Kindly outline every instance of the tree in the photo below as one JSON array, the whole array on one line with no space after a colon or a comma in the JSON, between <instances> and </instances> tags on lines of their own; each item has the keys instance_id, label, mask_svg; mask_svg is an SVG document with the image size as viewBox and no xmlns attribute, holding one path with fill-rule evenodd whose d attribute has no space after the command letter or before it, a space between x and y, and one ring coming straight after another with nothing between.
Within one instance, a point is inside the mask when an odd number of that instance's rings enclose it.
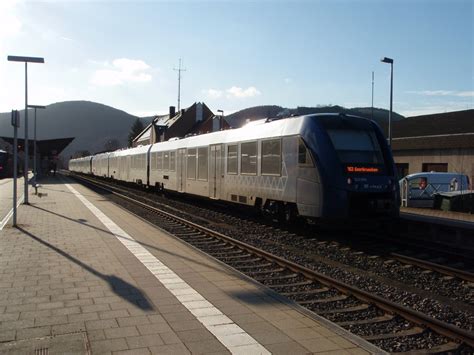
<instances>
[{"instance_id":1,"label":"tree","mask_svg":"<svg viewBox=\"0 0 474 355\"><path fill-rule=\"evenodd\" d=\"M120 148L120 143L118 140L118 139L113 138L111 139L107 139L104 145L104 150L107 151L114 151Z\"/></svg>"},{"instance_id":2,"label":"tree","mask_svg":"<svg viewBox=\"0 0 474 355\"><path fill-rule=\"evenodd\" d=\"M78 150L80 151L76 151L72 156L72 158L77 158L89 156L91 155L90 151L86 150Z\"/></svg>"},{"instance_id":3,"label":"tree","mask_svg":"<svg viewBox=\"0 0 474 355\"><path fill-rule=\"evenodd\" d=\"M143 131L144 127L140 119L141 118L137 118L133 125L132 124L131 130L128 137L128 146L130 147L132 146L132 142L136 137L140 133Z\"/></svg>"}]
</instances>

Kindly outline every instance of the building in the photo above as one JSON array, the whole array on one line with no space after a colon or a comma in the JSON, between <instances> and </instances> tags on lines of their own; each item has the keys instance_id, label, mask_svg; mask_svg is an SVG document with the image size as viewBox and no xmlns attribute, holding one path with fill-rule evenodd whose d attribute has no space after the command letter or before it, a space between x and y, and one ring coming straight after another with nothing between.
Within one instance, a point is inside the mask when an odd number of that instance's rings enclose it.
<instances>
[{"instance_id":1,"label":"building","mask_svg":"<svg viewBox=\"0 0 474 355\"><path fill-rule=\"evenodd\" d=\"M63 138L43 140L36 140L37 151L37 155L36 155L38 171L44 170L44 165L54 161L59 167L63 167L63 163L60 159L59 154L76 138L71 137L69 138ZM25 146L25 142L23 138L18 138L17 142L18 144L18 155L19 163L18 163L20 170L23 170L24 159L25 155L24 150ZM11 154L13 154L14 138L10 137L0 137L0 148L4 149ZM34 140L29 139L28 151L29 159L29 168L33 170Z\"/></svg>"},{"instance_id":2,"label":"building","mask_svg":"<svg viewBox=\"0 0 474 355\"><path fill-rule=\"evenodd\" d=\"M228 124L221 116L217 116L203 103L198 102L185 109L183 109L179 112L175 112L175 107L171 106L168 115L156 116L153 120L132 142L132 146L146 145L168 140L175 137L184 137L191 134L201 134L229 128Z\"/></svg>"},{"instance_id":3,"label":"building","mask_svg":"<svg viewBox=\"0 0 474 355\"><path fill-rule=\"evenodd\" d=\"M474 180L474 109L453 112L410 117L393 123L392 130L393 134L392 145L393 154L400 177L413 173L434 171L439 172L453 172L465 174L469 176L471 184Z\"/></svg>"}]
</instances>

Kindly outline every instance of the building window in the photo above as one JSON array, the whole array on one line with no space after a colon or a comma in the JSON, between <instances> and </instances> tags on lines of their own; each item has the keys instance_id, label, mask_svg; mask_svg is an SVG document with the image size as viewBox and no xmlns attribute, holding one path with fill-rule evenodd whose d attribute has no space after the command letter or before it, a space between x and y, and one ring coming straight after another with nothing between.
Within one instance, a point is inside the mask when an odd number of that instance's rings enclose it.
<instances>
[{"instance_id":1,"label":"building window","mask_svg":"<svg viewBox=\"0 0 474 355\"><path fill-rule=\"evenodd\" d=\"M241 144L241 174L256 175L257 173L257 142L248 142Z\"/></svg>"},{"instance_id":2,"label":"building window","mask_svg":"<svg viewBox=\"0 0 474 355\"><path fill-rule=\"evenodd\" d=\"M175 153L173 150L171 153L170 151L169 164L169 170L171 171L175 171Z\"/></svg>"},{"instance_id":3,"label":"building window","mask_svg":"<svg viewBox=\"0 0 474 355\"><path fill-rule=\"evenodd\" d=\"M237 152L238 146L236 145L229 145L227 148L227 173L230 174L237 174L238 172Z\"/></svg>"},{"instance_id":4,"label":"building window","mask_svg":"<svg viewBox=\"0 0 474 355\"><path fill-rule=\"evenodd\" d=\"M163 168L163 156L162 152L158 152L157 155L157 168L158 170L162 170Z\"/></svg>"},{"instance_id":5,"label":"building window","mask_svg":"<svg viewBox=\"0 0 474 355\"><path fill-rule=\"evenodd\" d=\"M402 179L403 178L409 174L409 164L407 163L395 163L396 167L398 179Z\"/></svg>"},{"instance_id":6,"label":"building window","mask_svg":"<svg viewBox=\"0 0 474 355\"><path fill-rule=\"evenodd\" d=\"M279 138L274 140L268 140L262 141L262 151L261 174L264 175L281 175L281 142Z\"/></svg>"},{"instance_id":7,"label":"building window","mask_svg":"<svg viewBox=\"0 0 474 355\"><path fill-rule=\"evenodd\" d=\"M198 148L198 180L203 180L207 181L208 177L208 147L201 147L203 148Z\"/></svg>"},{"instance_id":8,"label":"building window","mask_svg":"<svg viewBox=\"0 0 474 355\"><path fill-rule=\"evenodd\" d=\"M169 152L164 152L163 155L164 156L163 161L163 170L169 170Z\"/></svg>"},{"instance_id":9,"label":"building window","mask_svg":"<svg viewBox=\"0 0 474 355\"><path fill-rule=\"evenodd\" d=\"M423 163L422 166L422 171L425 172L448 172L448 163Z\"/></svg>"},{"instance_id":10,"label":"building window","mask_svg":"<svg viewBox=\"0 0 474 355\"><path fill-rule=\"evenodd\" d=\"M194 148L192 149L188 149L187 152L187 178L190 179L196 179L196 149Z\"/></svg>"}]
</instances>

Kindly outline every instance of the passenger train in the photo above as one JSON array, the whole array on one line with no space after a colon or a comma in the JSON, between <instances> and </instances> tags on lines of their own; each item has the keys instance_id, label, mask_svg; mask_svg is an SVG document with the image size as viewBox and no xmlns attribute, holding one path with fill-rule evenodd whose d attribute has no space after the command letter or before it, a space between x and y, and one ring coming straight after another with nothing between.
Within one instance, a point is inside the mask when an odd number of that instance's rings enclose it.
<instances>
[{"instance_id":1,"label":"passenger train","mask_svg":"<svg viewBox=\"0 0 474 355\"><path fill-rule=\"evenodd\" d=\"M266 119L249 122L242 128L221 131L179 139L173 138L164 142L69 160L69 170L151 187L257 207L287 222L297 217L319 220L361 219L377 217L397 217L399 212L399 191L393 157L379 126L371 120L344 114L315 114L279 119Z\"/></svg>"}]
</instances>

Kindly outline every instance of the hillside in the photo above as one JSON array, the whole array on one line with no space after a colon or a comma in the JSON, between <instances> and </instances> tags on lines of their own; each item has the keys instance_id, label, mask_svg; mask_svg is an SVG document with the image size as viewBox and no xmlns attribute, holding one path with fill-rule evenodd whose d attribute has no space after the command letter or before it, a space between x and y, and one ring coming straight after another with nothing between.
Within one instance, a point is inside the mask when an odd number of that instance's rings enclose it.
<instances>
[{"instance_id":1,"label":"hillside","mask_svg":"<svg viewBox=\"0 0 474 355\"><path fill-rule=\"evenodd\" d=\"M339 106L298 107L294 109L281 107L282 106L269 105L265 106L258 106L245 109L226 116L226 119L232 127L240 127L248 120L252 120L270 117L276 117L280 115L288 116L293 115L300 115L318 113L338 113L342 112L371 119L372 111L371 107L352 108L350 109ZM374 108L374 115L373 119L383 127L386 125L385 121L388 121L388 111L384 109ZM404 119L404 117L393 111L392 117L393 121L398 121Z\"/></svg>"},{"instance_id":2,"label":"hillside","mask_svg":"<svg viewBox=\"0 0 474 355\"><path fill-rule=\"evenodd\" d=\"M137 117L109 106L89 101L67 101L48 105L46 109L37 111L37 129L38 139L49 139L71 137L75 137L74 141L62 152L61 156L66 159L76 152L82 150L87 150L91 152L103 151L106 145L115 139L119 146L126 146L128 134L132 125ZM0 114L0 136L13 136L13 129L10 123L10 112ZM29 110L29 137L33 137L33 122L34 115L32 110ZM24 126L23 118L24 109L20 112L21 126L18 137L23 138Z\"/></svg>"}]
</instances>

